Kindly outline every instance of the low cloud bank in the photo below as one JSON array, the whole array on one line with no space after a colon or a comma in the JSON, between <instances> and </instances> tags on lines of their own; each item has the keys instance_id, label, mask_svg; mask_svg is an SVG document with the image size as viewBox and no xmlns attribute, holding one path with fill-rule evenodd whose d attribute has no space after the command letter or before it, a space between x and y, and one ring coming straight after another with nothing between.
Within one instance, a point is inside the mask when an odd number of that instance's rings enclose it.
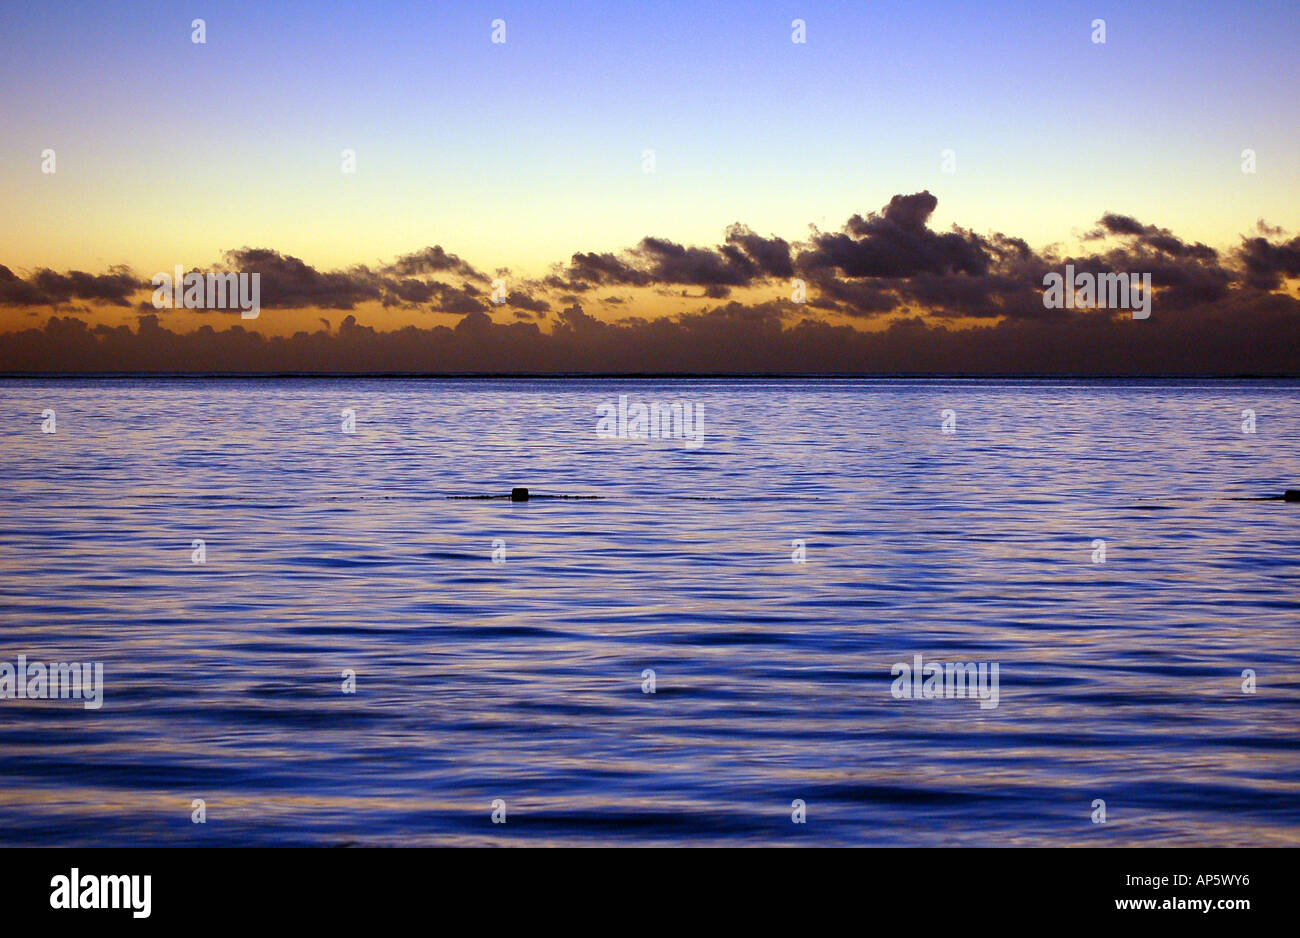
<instances>
[{"instance_id":1,"label":"low cloud bank","mask_svg":"<svg viewBox=\"0 0 1300 938\"><path fill-rule=\"evenodd\" d=\"M901 319L882 331L868 332L806 318L787 326L791 303L746 306L735 303L672 319L600 322L575 305L561 311L550 334L531 322L494 323L482 312L467 314L455 327L407 328L382 333L346 317L337 330L268 338L237 325L219 331L207 325L191 333L172 333L153 315L142 316L138 328L91 326L74 317L52 317L43 328L0 335L0 372L377 373L746 373L1214 375L1253 374L1300 374L1300 301L1276 293L1185 308L1181 316L1143 321L1098 314L1064 320L1008 319L988 328L955 329L914 318Z\"/></svg>"},{"instance_id":2,"label":"low cloud bank","mask_svg":"<svg viewBox=\"0 0 1300 938\"><path fill-rule=\"evenodd\" d=\"M338 330L269 338L236 325L178 334L144 301L136 328L94 325L74 316L54 315L43 328L0 334L0 370L11 372L794 373L1097 374L1300 374L1300 302L1285 292L1288 280L1300 276L1300 239L1263 223L1225 253L1128 216L1107 212L1083 238L1088 251L1076 255L1036 249L1011 235L929 227L938 200L929 192L896 195L880 211L854 215L836 232L817 231L795 244L734 223L716 246L688 246L650 235L625 251L577 253L541 280L509 282L508 271L486 274L436 245L381 266L322 272L298 259L263 247L231 251L214 270L260 272L263 307L351 310L364 303L462 316L458 325L376 332L349 315ZM101 275L40 269L23 278L0 265L0 305L63 307L75 300L124 305L149 283L121 266ZM1155 292L1151 319L1135 321L1122 310L1050 308L1044 303L1044 278L1069 266L1081 275L1148 273ZM583 303L610 303L635 314L635 299L596 294L609 288L648 288L673 296L693 287L707 303L694 313L603 322L583 311ZM808 302L731 300L736 288L763 288L778 296L792 297L800 280ZM862 330L826 321L832 315L869 326ZM516 321L495 323L492 311Z\"/></svg>"}]
</instances>

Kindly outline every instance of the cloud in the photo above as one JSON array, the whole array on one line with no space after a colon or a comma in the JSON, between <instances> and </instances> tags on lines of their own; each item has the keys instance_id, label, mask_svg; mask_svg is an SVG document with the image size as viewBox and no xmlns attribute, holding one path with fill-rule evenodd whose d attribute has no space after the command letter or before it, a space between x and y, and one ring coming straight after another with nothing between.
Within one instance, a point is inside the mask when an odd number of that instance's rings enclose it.
<instances>
[{"instance_id":1,"label":"cloud","mask_svg":"<svg viewBox=\"0 0 1300 938\"><path fill-rule=\"evenodd\" d=\"M1214 261L1218 253L1212 248L1200 243L1189 244L1176 237L1168 230L1152 225L1145 225L1130 216L1105 213L1099 221L1099 227L1085 237L1094 240L1111 234L1131 238L1131 243L1139 247L1151 249L1173 257L1189 257L1205 261Z\"/></svg>"},{"instance_id":2,"label":"cloud","mask_svg":"<svg viewBox=\"0 0 1300 938\"><path fill-rule=\"evenodd\" d=\"M566 272L567 280L560 277L551 278L549 285L582 291L596 284L617 284L644 285L653 281L648 273L641 271L610 253L575 253Z\"/></svg>"},{"instance_id":3,"label":"cloud","mask_svg":"<svg viewBox=\"0 0 1300 938\"><path fill-rule=\"evenodd\" d=\"M763 238L744 225L737 223L727 229L726 240L728 244L738 245L755 264L764 275L777 278L791 278L794 274L790 244L780 237Z\"/></svg>"},{"instance_id":4,"label":"cloud","mask_svg":"<svg viewBox=\"0 0 1300 938\"><path fill-rule=\"evenodd\" d=\"M431 283L435 296L431 307L436 311L458 314L468 314L482 311L485 307L484 303L477 299L475 295L478 291L467 285L463 285L459 288L436 282Z\"/></svg>"},{"instance_id":5,"label":"cloud","mask_svg":"<svg viewBox=\"0 0 1300 938\"><path fill-rule=\"evenodd\" d=\"M258 273L260 277L261 303L262 308L291 308L314 307L338 309L352 309L360 302L380 300L383 296L382 283L363 266L349 271L320 272L298 258L265 248L243 248L226 252L223 270L235 272Z\"/></svg>"},{"instance_id":6,"label":"cloud","mask_svg":"<svg viewBox=\"0 0 1300 938\"><path fill-rule=\"evenodd\" d=\"M959 229L946 233L936 233L925 226L938 201L936 197L925 191L912 195L896 195L880 213L852 216L839 233L814 233L811 248L798 256L798 267L806 271L831 270L844 277L906 278L921 274L941 274L956 272L978 275L987 272L991 261L983 240L971 233Z\"/></svg>"},{"instance_id":7,"label":"cloud","mask_svg":"<svg viewBox=\"0 0 1300 938\"><path fill-rule=\"evenodd\" d=\"M63 275L45 268L39 269L26 279L20 278L7 267L0 265L0 305L23 306L59 306L75 299L98 301L124 306L130 306L130 295L147 285L132 274L126 266L111 267L107 274L96 275L74 270Z\"/></svg>"},{"instance_id":8,"label":"cloud","mask_svg":"<svg viewBox=\"0 0 1300 938\"><path fill-rule=\"evenodd\" d=\"M1084 374L1300 374L1300 344L1279 340L1294 333L1300 320L1300 300L1283 294L1237 289L1224 301L1186 307L1178 315L1139 321L1092 312L1066 318L1007 318L990 327L960 328L907 316L876 332L828 323L809 315L789 325L794 304L784 300L752 305L732 301L678 317L604 322L587 315L578 303L559 312L555 329L545 334L532 322L495 323L481 310L466 315L455 325L378 331L347 316L336 332L299 333L290 337L266 337L237 323L221 331L206 325L190 333L173 333L153 314L142 315L137 328L91 326L74 317L50 317L44 328L0 334L0 371L292 373L300 372L489 373L643 373Z\"/></svg>"},{"instance_id":9,"label":"cloud","mask_svg":"<svg viewBox=\"0 0 1300 938\"><path fill-rule=\"evenodd\" d=\"M698 247L651 235L623 251L578 253L541 281L525 281L505 296L506 322L494 322L482 272L439 247L426 248L379 267L323 271L266 247L228 252L221 268L262 273L262 306L352 310L365 302L460 316L455 325L378 331L348 315L337 329L270 339L242 326L174 334L145 302L136 329L88 325L73 315L51 316L45 327L0 334L0 368L12 371L467 371L748 373L752 372L1133 373L1300 373L1300 350L1279 338L1295 334L1299 323L1296 298L1277 291L1300 274L1300 239L1260 222L1235 250L1223 253L1131 216L1105 212L1075 254L1035 249L1015 235L929 227L939 201L927 191L895 195L879 211L851 215L839 231L813 231L804 243L764 236L737 222L726 229L722 244ZM40 270L25 278L0 265L0 305L69 308L71 299L128 305L142 286L125 267L100 275ZM1152 319L1137 323L1124 310L1048 309L1043 303L1043 277L1068 265L1082 273L1150 274L1155 291ZM699 302L691 312L653 318L640 317L637 300L648 293ZM628 317L611 322L583 310L584 295L609 313L626 309ZM806 282L806 304L792 302L790 280ZM591 291L610 284L623 289L600 298ZM844 317L868 324L865 330L844 324Z\"/></svg>"},{"instance_id":10,"label":"cloud","mask_svg":"<svg viewBox=\"0 0 1300 938\"><path fill-rule=\"evenodd\" d=\"M780 237L763 238L738 222L727 230L725 243L714 247L686 246L665 238L647 236L636 246L617 255L610 253L575 253L566 270L550 279L552 286L582 291L597 285L616 284L638 286L665 284L697 286L713 290L708 295L725 296L728 288L744 286L772 277L790 277L793 273L790 245Z\"/></svg>"},{"instance_id":11,"label":"cloud","mask_svg":"<svg viewBox=\"0 0 1300 938\"><path fill-rule=\"evenodd\" d=\"M552 308L545 300L537 299L519 291L511 291L505 300L506 304L521 310L537 313L548 312Z\"/></svg>"},{"instance_id":12,"label":"cloud","mask_svg":"<svg viewBox=\"0 0 1300 938\"><path fill-rule=\"evenodd\" d=\"M1246 271L1246 281L1250 286L1264 290L1274 290L1280 288L1284 277L1300 277L1300 236L1282 243L1273 243L1262 237L1243 238L1243 243L1237 254Z\"/></svg>"},{"instance_id":13,"label":"cloud","mask_svg":"<svg viewBox=\"0 0 1300 938\"><path fill-rule=\"evenodd\" d=\"M413 253L405 255L383 268L381 272L403 276L448 272L480 281L486 282L489 278L456 255L446 252L441 246L435 245Z\"/></svg>"}]
</instances>

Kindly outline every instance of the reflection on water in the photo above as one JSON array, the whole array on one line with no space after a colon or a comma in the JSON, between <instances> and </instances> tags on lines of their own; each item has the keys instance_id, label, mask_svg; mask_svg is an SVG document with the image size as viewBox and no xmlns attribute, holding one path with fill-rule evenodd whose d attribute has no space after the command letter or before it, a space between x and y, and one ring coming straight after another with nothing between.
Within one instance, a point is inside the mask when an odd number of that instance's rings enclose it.
<instances>
[{"instance_id":1,"label":"reflection on water","mask_svg":"<svg viewBox=\"0 0 1300 938\"><path fill-rule=\"evenodd\" d=\"M1300 383L1266 382L121 380L0 381L0 660L103 661L104 708L90 712L74 701L0 700L0 843L19 844L815 843L840 845L1300 843L1300 505L1230 499L1300 487ZM619 397L702 404L703 446L596 437L597 407ZM935 661L1000 663L1000 702L894 699L890 668L917 655ZM447 500L446 495L508 492L512 485L599 500ZM191 824L193 799L206 800L207 824ZM807 824L791 823L792 800L807 802ZM41 433L43 409L57 411L57 433ZM941 410L955 410L956 433L940 433ZM1257 672L1258 693L1242 693L1242 670ZM505 826L489 819L496 798L508 804ZM1257 433L1242 433L1242 410L1257 412ZM1094 799L1106 800L1107 823L1092 824ZM356 410L356 433L340 432L345 408ZM341 693L343 670L356 672L356 694ZM807 563L792 563L793 540L806 542ZM206 564L192 563L193 540L205 541ZM1093 563L1094 539L1106 540L1106 563ZM655 671L656 694L642 693L644 670Z\"/></svg>"}]
</instances>

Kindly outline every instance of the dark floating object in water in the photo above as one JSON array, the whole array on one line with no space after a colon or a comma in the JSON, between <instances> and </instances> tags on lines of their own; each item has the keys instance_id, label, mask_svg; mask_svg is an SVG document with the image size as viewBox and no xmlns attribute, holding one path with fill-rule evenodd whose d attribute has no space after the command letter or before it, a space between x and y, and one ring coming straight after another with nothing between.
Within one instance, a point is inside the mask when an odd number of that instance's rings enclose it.
<instances>
[{"instance_id":1,"label":"dark floating object in water","mask_svg":"<svg viewBox=\"0 0 1300 938\"><path fill-rule=\"evenodd\" d=\"M509 494L493 495L450 495L445 498L456 500L503 500L507 499L513 502L525 502L536 499L585 500L598 500L603 496L589 495L567 495L530 493L529 489L525 487L514 487Z\"/></svg>"},{"instance_id":2,"label":"dark floating object in water","mask_svg":"<svg viewBox=\"0 0 1300 938\"><path fill-rule=\"evenodd\" d=\"M1281 495L1263 496L1231 497L1226 500L1241 501L1271 501L1300 502L1300 490L1294 489L1288 489Z\"/></svg>"}]
</instances>

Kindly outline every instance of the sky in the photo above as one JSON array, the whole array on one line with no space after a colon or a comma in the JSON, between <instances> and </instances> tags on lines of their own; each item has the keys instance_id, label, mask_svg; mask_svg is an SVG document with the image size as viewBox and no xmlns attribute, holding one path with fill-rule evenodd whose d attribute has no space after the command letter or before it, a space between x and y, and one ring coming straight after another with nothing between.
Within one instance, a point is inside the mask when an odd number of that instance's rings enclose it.
<instances>
[{"instance_id":1,"label":"sky","mask_svg":"<svg viewBox=\"0 0 1300 938\"><path fill-rule=\"evenodd\" d=\"M435 244L489 275L534 288L577 253L626 252L651 237L707 247L722 245L732 224L796 244L883 209L895 196L933 193L930 229L1005 234L1064 257L1082 249L1107 212L1132 218L1229 255L1265 221L1290 233L1300 218L1300 133L1294 89L1300 85L1295 43L1300 12L1294 3L1004 3L970 2L412 3L7 4L0 36L0 186L8 210L0 234L0 264L22 279L42 269L101 273L121 264L140 274L219 264L229 251L266 248L322 271L384 266ZM611 302L645 315L677 315L691 306L676 293L625 291ZM325 318L306 310L256 327L282 333ZM123 310L94 310L86 321L121 324ZM358 311L381 326L398 324L390 311ZM205 19L205 43L192 42L193 18ZM41 172L45 150L55 150L56 172ZM342 171L344 150L355 151L355 174ZM868 329L868 317L825 309ZM492 42L496 19L505 21L505 42ZM794 20L802 20L806 42L792 42ZM12 302L0 330L19 326ZM1242 172L1245 149L1254 152L1255 172ZM1105 43L1094 42L1097 19L1105 20ZM177 314L174 328L196 326Z\"/></svg>"}]
</instances>

